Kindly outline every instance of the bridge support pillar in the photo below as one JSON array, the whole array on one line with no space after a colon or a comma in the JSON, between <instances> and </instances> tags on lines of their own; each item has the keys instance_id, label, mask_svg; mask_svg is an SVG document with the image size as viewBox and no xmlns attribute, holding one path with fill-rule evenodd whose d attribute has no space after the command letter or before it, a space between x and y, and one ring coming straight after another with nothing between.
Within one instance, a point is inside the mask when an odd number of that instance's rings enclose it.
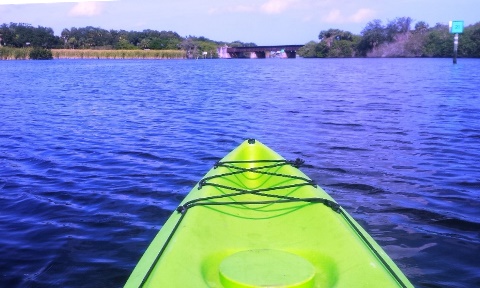
<instances>
[{"instance_id":1,"label":"bridge support pillar","mask_svg":"<svg viewBox=\"0 0 480 288\"><path fill-rule=\"evenodd\" d=\"M226 44L225 46L221 46L217 48L217 52L219 56L219 58L223 58L226 59L231 58L230 52L229 54L227 51L228 46Z\"/></svg>"},{"instance_id":2,"label":"bridge support pillar","mask_svg":"<svg viewBox=\"0 0 480 288\"><path fill-rule=\"evenodd\" d=\"M286 56L285 58L296 58L296 51L286 51L284 52Z\"/></svg>"},{"instance_id":3,"label":"bridge support pillar","mask_svg":"<svg viewBox=\"0 0 480 288\"><path fill-rule=\"evenodd\" d=\"M253 59L261 59L266 58L266 54L265 51L257 51L255 52L251 52L250 54L250 58Z\"/></svg>"}]
</instances>

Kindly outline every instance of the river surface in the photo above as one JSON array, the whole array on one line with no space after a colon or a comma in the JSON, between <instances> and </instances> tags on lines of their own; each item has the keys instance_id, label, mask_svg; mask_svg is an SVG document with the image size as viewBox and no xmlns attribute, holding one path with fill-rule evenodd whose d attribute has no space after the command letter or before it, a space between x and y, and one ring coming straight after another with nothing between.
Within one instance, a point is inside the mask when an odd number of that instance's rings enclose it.
<instances>
[{"instance_id":1,"label":"river surface","mask_svg":"<svg viewBox=\"0 0 480 288\"><path fill-rule=\"evenodd\" d=\"M480 287L480 59L459 59L455 66L450 59L233 59L226 60L94 60L0 61L0 287L121 287L149 243L181 200L217 160L248 138L256 138L288 159L303 158L308 165L301 169L334 197L379 243L416 287Z\"/></svg>"}]
</instances>

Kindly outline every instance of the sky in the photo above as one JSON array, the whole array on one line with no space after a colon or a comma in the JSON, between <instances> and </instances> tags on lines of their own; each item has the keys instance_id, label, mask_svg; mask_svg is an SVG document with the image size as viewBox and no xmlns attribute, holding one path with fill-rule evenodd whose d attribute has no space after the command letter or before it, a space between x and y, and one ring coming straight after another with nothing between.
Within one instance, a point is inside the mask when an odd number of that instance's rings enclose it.
<instances>
[{"instance_id":1,"label":"sky","mask_svg":"<svg viewBox=\"0 0 480 288\"><path fill-rule=\"evenodd\" d=\"M480 22L480 0L304 0L113 0L93 1L71 0L0 0L0 24L21 23L53 28L56 36L65 28L93 26L108 29L135 31L141 31L145 29L173 31L184 37L189 36L203 36L212 40L230 42L236 41L251 42L261 45L305 44L310 41L317 41L320 31L335 28L359 34L367 23L375 19L380 19L384 24L398 17L411 17L415 22L424 21L433 26L437 23L447 24L451 20L465 20L465 26Z\"/></svg>"}]
</instances>

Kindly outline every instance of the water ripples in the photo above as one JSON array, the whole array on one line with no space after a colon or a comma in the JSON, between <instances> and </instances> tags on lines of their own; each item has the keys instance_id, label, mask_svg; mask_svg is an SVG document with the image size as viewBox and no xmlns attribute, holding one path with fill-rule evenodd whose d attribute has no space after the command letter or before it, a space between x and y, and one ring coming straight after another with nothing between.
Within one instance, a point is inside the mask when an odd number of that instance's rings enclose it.
<instances>
[{"instance_id":1,"label":"water ripples","mask_svg":"<svg viewBox=\"0 0 480 288\"><path fill-rule=\"evenodd\" d=\"M3 236L0 240L0 283L9 287L22 286L48 287L121 286L145 249L171 212L214 163L246 138L257 138L290 160L301 156L308 163L302 168L356 218L387 251L417 287L466 287L480 283L479 264L480 215L477 208L480 201L480 170L478 166L480 137L480 106L478 60L464 58L455 67L446 59L374 59L264 60L185 61L61 60L42 62L18 61L0 61L0 76L7 80L1 90L0 121L0 232Z\"/></svg>"}]
</instances>

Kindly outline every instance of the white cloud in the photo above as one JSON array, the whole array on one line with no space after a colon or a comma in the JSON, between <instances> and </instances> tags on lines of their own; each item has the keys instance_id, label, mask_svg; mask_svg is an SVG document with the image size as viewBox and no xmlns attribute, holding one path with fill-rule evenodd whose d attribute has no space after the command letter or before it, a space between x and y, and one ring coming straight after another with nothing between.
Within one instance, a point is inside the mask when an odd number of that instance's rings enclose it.
<instances>
[{"instance_id":1,"label":"white cloud","mask_svg":"<svg viewBox=\"0 0 480 288\"><path fill-rule=\"evenodd\" d=\"M330 11L327 16L325 16L323 20L328 23L339 23L343 22L343 19L340 10L336 9L334 9Z\"/></svg>"},{"instance_id":2,"label":"white cloud","mask_svg":"<svg viewBox=\"0 0 480 288\"><path fill-rule=\"evenodd\" d=\"M351 5L345 5L349 0L265 0L261 1L255 0L244 0L249 3L244 3L235 5L217 4L208 10L208 14L213 15L218 15L226 13L257 13L273 15L278 14L286 14L295 15L301 22L309 22L315 19L319 19L319 14L324 16L320 16L321 21L332 24L360 23L368 21L374 17L376 13L373 9L363 8L352 9ZM252 4L251 1L258 1L258 4Z\"/></svg>"},{"instance_id":3,"label":"white cloud","mask_svg":"<svg viewBox=\"0 0 480 288\"><path fill-rule=\"evenodd\" d=\"M363 9L360 9L354 14L350 17L350 19L352 22L359 23L364 22L373 18L376 13L374 10L366 8L361 8Z\"/></svg>"},{"instance_id":4,"label":"white cloud","mask_svg":"<svg viewBox=\"0 0 480 288\"><path fill-rule=\"evenodd\" d=\"M278 14L283 12L290 8L298 1L296 0L269 0L269 1L265 3L260 6L260 10L265 13L270 14Z\"/></svg>"},{"instance_id":5,"label":"white cloud","mask_svg":"<svg viewBox=\"0 0 480 288\"><path fill-rule=\"evenodd\" d=\"M70 10L69 14L70 16L79 17L85 16L89 17L99 15L101 14L103 10L104 5L103 7L102 3L94 2L79 2Z\"/></svg>"},{"instance_id":6,"label":"white cloud","mask_svg":"<svg viewBox=\"0 0 480 288\"><path fill-rule=\"evenodd\" d=\"M0 5L20 4L44 4L57 3L76 2L81 3L79 2L84 2L93 1L91 0L0 0ZM116 1L114 0L93 0L97 2L104 1Z\"/></svg>"},{"instance_id":7,"label":"white cloud","mask_svg":"<svg viewBox=\"0 0 480 288\"><path fill-rule=\"evenodd\" d=\"M335 9L331 10L330 11L323 19L324 22L337 24L348 23L361 23L369 20L374 17L376 13L374 10L366 8L362 8L357 10L357 11L350 15L344 15L339 9Z\"/></svg>"}]
</instances>

